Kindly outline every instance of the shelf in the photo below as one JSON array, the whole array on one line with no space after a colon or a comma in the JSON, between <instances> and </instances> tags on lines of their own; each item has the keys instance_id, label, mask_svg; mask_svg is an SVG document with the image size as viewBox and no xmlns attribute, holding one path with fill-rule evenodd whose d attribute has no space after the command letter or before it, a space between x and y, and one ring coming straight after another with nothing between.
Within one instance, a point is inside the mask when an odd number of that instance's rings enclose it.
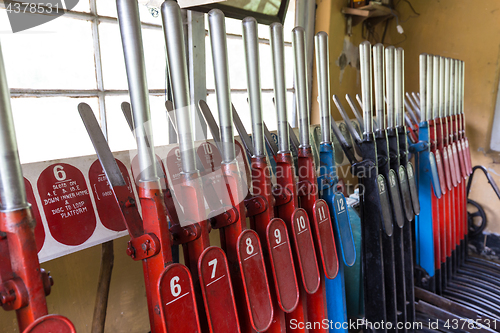
<instances>
[{"instance_id":1,"label":"shelf","mask_svg":"<svg viewBox=\"0 0 500 333\"><path fill-rule=\"evenodd\" d=\"M357 8L353 8L347 7L342 8L342 13L347 16L347 15L352 17L352 26L354 26L361 23L367 19L375 18L373 23L374 25L383 21L393 16L394 15L394 11L387 7L376 3L371 2L369 5Z\"/></svg>"}]
</instances>

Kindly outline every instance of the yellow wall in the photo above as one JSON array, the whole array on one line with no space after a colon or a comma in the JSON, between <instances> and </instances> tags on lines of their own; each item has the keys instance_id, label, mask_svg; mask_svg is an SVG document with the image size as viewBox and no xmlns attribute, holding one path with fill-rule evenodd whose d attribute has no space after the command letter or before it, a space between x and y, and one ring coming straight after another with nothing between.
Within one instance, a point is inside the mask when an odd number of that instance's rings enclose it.
<instances>
[{"instance_id":1,"label":"yellow wall","mask_svg":"<svg viewBox=\"0 0 500 333\"><path fill-rule=\"evenodd\" d=\"M491 133L499 79L500 63L500 2L496 0L473 1L465 0L444 0L438 1L410 0L419 16L401 24L407 39L399 44L405 51L405 82L407 91L418 91L418 55L424 52L465 60L465 99L466 133L470 142L473 166L480 164L487 167L497 183L500 184L500 175L499 154L489 151ZM474 178L470 198L484 206L488 219L488 230L500 233L500 218L499 201L482 174L477 173ZM405 38L395 32L395 20L392 20L388 30L388 42L397 43ZM397 8L403 21L413 14L408 5L402 1Z\"/></svg>"},{"instance_id":2,"label":"yellow wall","mask_svg":"<svg viewBox=\"0 0 500 333\"><path fill-rule=\"evenodd\" d=\"M384 45L395 45L405 50L405 79L406 91L418 91L418 57L420 53L430 53L465 60L465 100L466 132L470 142L473 166L480 164L487 167L497 183L500 184L500 154L489 151L491 132L500 72L500 1L496 0L473 1L467 0L410 0L419 17L410 8L407 2L396 0L400 23L404 30L404 36L396 32L396 20L392 19L389 24ZM339 0L317 0L317 31L328 31L330 38L330 62L331 92L338 95L344 101L343 95L347 92L353 94L360 91L358 74L354 68L347 67L341 84L339 81L340 69L335 63L343 48L343 36L345 32L345 17L339 12L347 1ZM479 174L474 177L470 198L483 205L487 214L489 231L500 233L500 218L499 201L483 176ZM318 107L316 101L317 91L316 76L313 80L313 107L311 121L319 124ZM356 46L362 41L360 26L356 26L353 31L352 41ZM372 43L379 42L383 32L384 24L379 24L376 28L377 41L371 40ZM335 119L340 119L338 112L332 104L332 114Z\"/></svg>"}]
</instances>

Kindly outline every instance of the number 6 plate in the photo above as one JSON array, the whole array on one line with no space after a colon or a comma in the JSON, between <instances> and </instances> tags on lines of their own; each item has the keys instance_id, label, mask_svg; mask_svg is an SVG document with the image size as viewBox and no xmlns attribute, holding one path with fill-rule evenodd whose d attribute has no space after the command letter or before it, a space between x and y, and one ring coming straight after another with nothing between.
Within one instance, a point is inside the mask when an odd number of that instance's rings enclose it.
<instances>
[{"instance_id":1,"label":"number 6 plate","mask_svg":"<svg viewBox=\"0 0 500 333\"><path fill-rule=\"evenodd\" d=\"M198 314L192 280L189 270L184 266L180 264L169 264L160 277L158 286L161 304L161 313L167 332L201 332L199 324Z\"/></svg>"}]
</instances>

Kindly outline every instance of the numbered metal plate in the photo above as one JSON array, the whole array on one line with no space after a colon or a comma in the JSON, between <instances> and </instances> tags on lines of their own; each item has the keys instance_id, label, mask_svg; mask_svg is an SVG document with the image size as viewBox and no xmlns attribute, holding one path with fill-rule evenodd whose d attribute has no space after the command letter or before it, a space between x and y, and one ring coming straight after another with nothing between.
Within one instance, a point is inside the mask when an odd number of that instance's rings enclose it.
<instances>
[{"instance_id":1,"label":"numbered metal plate","mask_svg":"<svg viewBox=\"0 0 500 333\"><path fill-rule=\"evenodd\" d=\"M168 265L161 275L158 284L158 292L160 296L161 306L161 314L168 332L201 332L196 303L193 285L189 270L181 264L176 263Z\"/></svg>"},{"instance_id":2,"label":"numbered metal plate","mask_svg":"<svg viewBox=\"0 0 500 333\"><path fill-rule=\"evenodd\" d=\"M460 166L458 157L457 146L455 142L454 142L452 146L452 150L453 158L455 164L455 168L457 183L461 183L462 179L460 171Z\"/></svg>"},{"instance_id":3,"label":"numbered metal plate","mask_svg":"<svg viewBox=\"0 0 500 333\"><path fill-rule=\"evenodd\" d=\"M469 176L472 172L473 168L472 169L472 164L470 150L469 142L467 138L464 139L465 144L466 154L467 155L466 157L468 162L469 168Z\"/></svg>"},{"instance_id":4,"label":"numbered metal plate","mask_svg":"<svg viewBox=\"0 0 500 333\"><path fill-rule=\"evenodd\" d=\"M198 270L203 298L208 321L211 332L237 332L239 329L239 324L235 301L226 256L222 249L212 246L205 249L202 253L198 261Z\"/></svg>"},{"instance_id":5,"label":"numbered metal plate","mask_svg":"<svg viewBox=\"0 0 500 333\"><path fill-rule=\"evenodd\" d=\"M408 178L408 182L412 201L413 211L415 215L419 215L420 213L420 204L418 194L413 164L410 161L407 165L406 170Z\"/></svg>"},{"instance_id":6,"label":"numbered metal plate","mask_svg":"<svg viewBox=\"0 0 500 333\"><path fill-rule=\"evenodd\" d=\"M51 235L60 243L74 246L82 244L93 235L97 223L88 188L84 176L79 169L69 164L63 163L59 163L48 166L41 174L37 182L38 189L44 212L48 221L48 225Z\"/></svg>"},{"instance_id":7,"label":"numbered metal plate","mask_svg":"<svg viewBox=\"0 0 500 333\"><path fill-rule=\"evenodd\" d=\"M408 178L406 169L404 166L400 165L398 169L397 175L397 179L399 183L401 191L401 197L403 205L405 216L408 221L413 221L415 213L413 209L412 198L410 191L410 186L408 182Z\"/></svg>"},{"instance_id":8,"label":"numbered metal plate","mask_svg":"<svg viewBox=\"0 0 500 333\"><path fill-rule=\"evenodd\" d=\"M446 180L447 191L451 191L452 187L453 187L451 178L451 174L450 161L448 155L448 150L445 148L444 147L442 152L443 154L443 161Z\"/></svg>"},{"instance_id":9,"label":"numbered metal plate","mask_svg":"<svg viewBox=\"0 0 500 333\"><path fill-rule=\"evenodd\" d=\"M437 165L436 161L435 156L432 151L429 154L429 168L431 179L432 185L434 192L434 193L437 198L441 198L442 195L440 185L439 175L437 169Z\"/></svg>"},{"instance_id":10,"label":"numbered metal plate","mask_svg":"<svg viewBox=\"0 0 500 333\"><path fill-rule=\"evenodd\" d=\"M396 220L395 221L399 228L403 227L405 222L405 218L403 214L403 209L400 192L400 187L397 174L394 170L390 169L388 174L389 178L389 188L390 188L389 192L392 200L394 213ZM411 202L410 205L411 208Z\"/></svg>"},{"instance_id":11,"label":"numbered metal plate","mask_svg":"<svg viewBox=\"0 0 500 333\"><path fill-rule=\"evenodd\" d=\"M337 275L339 268L338 263L338 259L330 212L327 203L322 199L318 199L313 206L313 216L317 234L316 236L319 241L319 252L321 259L324 272L327 278L334 279Z\"/></svg>"},{"instance_id":12,"label":"numbered metal plate","mask_svg":"<svg viewBox=\"0 0 500 333\"><path fill-rule=\"evenodd\" d=\"M117 203L112 190L102 168L100 160L94 161L89 170L89 180L96 205L98 214L103 225L107 228L114 231L122 231L126 229L121 213L121 209ZM130 178L126 167L120 160L115 159L120 170L127 185L128 192L128 196L135 199Z\"/></svg>"},{"instance_id":13,"label":"numbered metal plate","mask_svg":"<svg viewBox=\"0 0 500 333\"><path fill-rule=\"evenodd\" d=\"M356 258L356 251L353 233L352 231L349 214L347 207L346 199L342 193L338 192L334 195L333 201L335 224L336 233L338 237L342 253L343 258L345 265L350 266L354 265Z\"/></svg>"},{"instance_id":14,"label":"numbered metal plate","mask_svg":"<svg viewBox=\"0 0 500 333\"><path fill-rule=\"evenodd\" d=\"M456 187L458 183L457 178L457 174L456 169L455 160L453 156L452 147L449 145L447 148L448 152L448 156L449 160L451 177L452 183L453 186Z\"/></svg>"},{"instance_id":15,"label":"numbered metal plate","mask_svg":"<svg viewBox=\"0 0 500 333\"><path fill-rule=\"evenodd\" d=\"M392 236L393 232L393 223L389 195L385 178L383 175L378 175L376 179L377 183L381 206L381 209L383 221L382 225L385 232L388 236Z\"/></svg>"},{"instance_id":16,"label":"numbered metal plate","mask_svg":"<svg viewBox=\"0 0 500 333\"><path fill-rule=\"evenodd\" d=\"M437 150L435 152L436 163L440 185L441 193L444 194L446 193L446 189L445 178L443 163L440 152L441 151Z\"/></svg>"},{"instance_id":17,"label":"numbered metal plate","mask_svg":"<svg viewBox=\"0 0 500 333\"><path fill-rule=\"evenodd\" d=\"M465 160L464 155L465 147L462 146L462 141L457 141L457 152L460 165L460 173L464 180L466 178L468 174L468 170L466 170Z\"/></svg>"},{"instance_id":18,"label":"numbered metal plate","mask_svg":"<svg viewBox=\"0 0 500 333\"><path fill-rule=\"evenodd\" d=\"M294 310L298 303L300 294L291 250L291 246L285 222L279 218L273 218L267 227L267 244L269 253L279 306L284 311L288 313Z\"/></svg>"},{"instance_id":19,"label":"numbered metal plate","mask_svg":"<svg viewBox=\"0 0 500 333\"><path fill-rule=\"evenodd\" d=\"M318 289L320 284L320 277L312 235L308 217L305 210L301 208L295 210L292 216L292 230L295 243L295 250L297 254L303 284L305 291L311 294L315 293Z\"/></svg>"},{"instance_id":20,"label":"numbered metal plate","mask_svg":"<svg viewBox=\"0 0 500 333\"><path fill-rule=\"evenodd\" d=\"M258 331L263 331L267 329L272 321L273 307L271 302L270 293L260 242L257 234L254 230L247 229L240 234L237 241L237 252L247 305L249 312L251 323L254 329Z\"/></svg>"}]
</instances>

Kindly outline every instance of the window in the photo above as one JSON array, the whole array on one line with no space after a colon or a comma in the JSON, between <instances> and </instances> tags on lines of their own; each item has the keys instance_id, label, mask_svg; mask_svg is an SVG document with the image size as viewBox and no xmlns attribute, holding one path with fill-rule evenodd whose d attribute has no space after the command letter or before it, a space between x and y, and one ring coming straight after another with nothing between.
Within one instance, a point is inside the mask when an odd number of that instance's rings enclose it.
<instances>
[{"instance_id":1,"label":"window","mask_svg":"<svg viewBox=\"0 0 500 333\"><path fill-rule=\"evenodd\" d=\"M56 19L25 31L12 34L4 2L0 0L0 38L12 100L12 106L21 162L25 163L94 154L94 150L78 114L77 105L81 102L89 103L108 137L110 148L114 151L135 149L135 142L121 113L120 104L124 101L129 101L127 81L115 2L107 0L81 0L72 11ZM168 129L164 103L166 97L165 48L160 15L139 4L143 39L155 146L168 144ZM240 20L226 19L232 99L249 131L250 119L246 90L246 78ZM268 26L259 25L262 97L264 118L270 130L276 129L276 118L272 101L273 85ZM216 108L210 42L206 36L207 102L215 114ZM292 61L291 34L294 17L294 2L291 1L285 23L286 56L288 64ZM289 108L293 100L293 66L287 66L287 80Z\"/></svg>"}]
</instances>

